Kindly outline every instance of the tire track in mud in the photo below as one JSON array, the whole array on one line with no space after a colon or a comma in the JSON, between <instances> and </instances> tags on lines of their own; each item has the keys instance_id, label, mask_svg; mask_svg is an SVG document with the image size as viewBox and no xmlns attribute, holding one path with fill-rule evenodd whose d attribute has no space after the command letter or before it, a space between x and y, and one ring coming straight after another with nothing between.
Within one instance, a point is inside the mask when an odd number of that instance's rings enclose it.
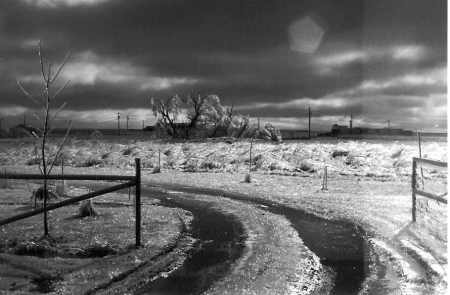
<instances>
[{"instance_id":1,"label":"tire track in mud","mask_svg":"<svg viewBox=\"0 0 450 295\"><path fill-rule=\"evenodd\" d=\"M193 213L194 219L190 226L189 232L193 238L197 240L196 244L188 253L188 257L181 266L169 274L160 277L137 290L134 294L156 294L160 295L167 294L173 295L178 294L199 294L207 290L213 283L224 275L230 268L231 264L241 256L244 248L244 230L240 222L230 215L225 214L210 208L208 204L204 202L179 199L166 193L159 192L157 196L151 196L161 201L159 205L167 207L178 207ZM222 230L217 231L218 227Z\"/></svg>"},{"instance_id":2,"label":"tire track in mud","mask_svg":"<svg viewBox=\"0 0 450 295\"><path fill-rule=\"evenodd\" d=\"M364 238L364 231L359 227L349 222L343 221L330 221L305 212L302 210L293 208L258 198L253 198L240 194L233 194L211 189L207 189L175 185L157 185L153 184L153 188L160 194L167 190L174 190L175 192L212 195L224 197L230 199L252 204L262 209L278 215L284 216L298 233L305 245L319 257L322 264L332 269L335 274L334 286L331 293L336 295L343 294L358 294L369 271L367 260L368 251L366 242Z\"/></svg>"}]
</instances>

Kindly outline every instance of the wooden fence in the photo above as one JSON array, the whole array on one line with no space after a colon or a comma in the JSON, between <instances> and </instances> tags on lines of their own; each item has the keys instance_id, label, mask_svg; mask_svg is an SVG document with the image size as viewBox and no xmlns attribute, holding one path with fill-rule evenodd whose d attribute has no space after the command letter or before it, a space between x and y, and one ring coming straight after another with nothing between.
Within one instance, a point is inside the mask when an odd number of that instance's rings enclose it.
<instances>
[{"instance_id":1,"label":"wooden fence","mask_svg":"<svg viewBox=\"0 0 450 295\"><path fill-rule=\"evenodd\" d=\"M412 187L412 218L413 222L416 222L416 199L417 195L419 195L440 202L447 204L447 199L443 198L442 196L436 195L432 193L426 192L417 188L417 166L418 162L422 166L435 166L443 168L447 168L447 163L445 162L438 161L427 159L414 157L412 164L412 183L411 181Z\"/></svg>"},{"instance_id":2,"label":"wooden fence","mask_svg":"<svg viewBox=\"0 0 450 295\"><path fill-rule=\"evenodd\" d=\"M57 203L47 205L46 208L40 208L0 220L0 226L1 226L48 211L89 199L126 188L135 186L135 243L138 248L141 244L141 200L140 196L141 188L141 169L140 158L135 158L135 176L103 175L72 175L68 174L62 175L48 175L47 180L84 180L107 181L127 181L123 183L95 191L79 196L64 200ZM43 180L44 178L42 174L34 174L0 173L0 179Z\"/></svg>"}]
</instances>

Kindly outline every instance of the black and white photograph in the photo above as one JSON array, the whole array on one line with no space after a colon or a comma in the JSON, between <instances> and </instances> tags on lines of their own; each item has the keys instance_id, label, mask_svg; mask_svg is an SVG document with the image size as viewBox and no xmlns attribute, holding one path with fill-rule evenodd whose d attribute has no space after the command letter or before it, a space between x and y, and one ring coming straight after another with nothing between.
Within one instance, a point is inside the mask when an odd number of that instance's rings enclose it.
<instances>
[{"instance_id":1,"label":"black and white photograph","mask_svg":"<svg viewBox=\"0 0 450 295\"><path fill-rule=\"evenodd\" d=\"M447 52L448 11L447 0L0 0L0 295L18 294L257 295L448 295L448 163Z\"/></svg>"}]
</instances>

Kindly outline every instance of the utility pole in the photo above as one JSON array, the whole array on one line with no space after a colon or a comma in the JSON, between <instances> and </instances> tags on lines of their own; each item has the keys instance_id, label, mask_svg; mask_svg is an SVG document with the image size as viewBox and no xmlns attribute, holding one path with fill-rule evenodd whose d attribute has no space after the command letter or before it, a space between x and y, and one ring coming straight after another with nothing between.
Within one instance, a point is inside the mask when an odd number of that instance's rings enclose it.
<instances>
[{"instance_id":1,"label":"utility pole","mask_svg":"<svg viewBox=\"0 0 450 295\"><path fill-rule=\"evenodd\" d=\"M352 126L353 121L352 123L353 116L351 112L350 117L349 125L350 129L350 133L352 133L352 129L353 125Z\"/></svg>"},{"instance_id":2,"label":"utility pole","mask_svg":"<svg viewBox=\"0 0 450 295\"><path fill-rule=\"evenodd\" d=\"M260 119L258 116L257 120L258 118L258 130L260 130Z\"/></svg>"},{"instance_id":3,"label":"utility pole","mask_svg":"<svg viewBox=\"0 0 450 295\"><path fill-rule=\"evenodd\" d=\"M310 140L311 136L311 108L309 105L308 110L308 137Z\"/></svg>"},{"instance_id":4,"label":"utility pole","mask_svg":"<svg viewBox=\"0 0 450 295\"><path fill-rule=\"evenodd\" d=\"M129 123L130 117L127 113L126 120L126 127L127 133L129 128Z\"/></svg>"},{"instance_id":5,"label":"utility pole","mask_svg":"<svg viewBox=\"0 0 450 295\"><path fill-rule=\"evenodd\" d=\"M117 115L117 119L118 121L117 122L118 134L120 137L120 112L118 112Z\"/></svg>"}]
</instances>

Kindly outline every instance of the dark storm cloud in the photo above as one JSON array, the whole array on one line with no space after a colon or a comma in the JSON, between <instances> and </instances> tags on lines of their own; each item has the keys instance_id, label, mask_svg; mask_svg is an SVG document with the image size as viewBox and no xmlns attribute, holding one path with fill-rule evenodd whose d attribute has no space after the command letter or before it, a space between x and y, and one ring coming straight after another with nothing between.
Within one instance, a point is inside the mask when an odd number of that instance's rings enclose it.
<instances>
[{"instance_id":1,"label":"dark storm cloud","mask_svg":"<svg viewBox=\"0 0 450 295\"><path fill-rule=\"evenodd\" d=\"M0 86L0 105L30 106L19 92L15 84L15 79L27 79L32 82L39 69L36 63L36 40L43 39L46 53L58 62L69 48L73 53L73 65L64 77L72 81L63 98L73 110L93 110L107 107L117 109L147 107L146 102L150 96L161 97L198 91L218 94L227 104L244 105L255 103L282 103L301 98L325 100L337 97L349 101L343 106L323 106L323 112L329 115L352 112L370 112L370 105L361 103L361 96L391 96L392 107L399 108L397 96L417 97L446 91L445 83L433 84L426 80L412 79L415 85L409 85L399 78L413 72L420 76L446 64L446 2L442 0L424 1L419 0L377 1L346 0L342 1L281 1L149 0L122 1L118 0L101 1L8 0L0 2L0 71L2 82ZM316 52L306 53L294 51L290 43L289 29L292 24L308 16L323 32ZM294 107L287 112L280 108L254 109L254 115L280 117L295 115ZM299 43L310 42L311 36L299 36ZM373 85L371 89L361 89L361 85Z\"/></svg>"}]
</instances>

